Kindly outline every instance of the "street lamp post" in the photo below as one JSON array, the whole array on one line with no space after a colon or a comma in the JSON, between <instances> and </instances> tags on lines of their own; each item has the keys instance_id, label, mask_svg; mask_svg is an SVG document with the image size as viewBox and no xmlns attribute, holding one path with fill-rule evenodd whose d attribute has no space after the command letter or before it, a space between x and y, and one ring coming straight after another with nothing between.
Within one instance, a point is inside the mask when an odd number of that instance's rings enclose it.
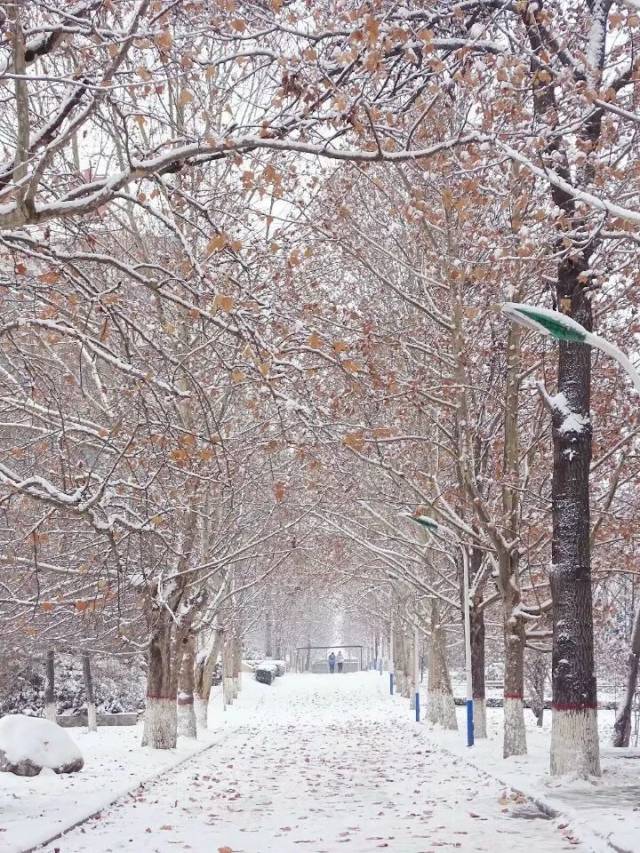
<instances>
[{"instance_id":1,"label":"street lamp post","mask_svg":"<svg viewBox=\"0 0 640 853\"><path fill-rule=\"evenodd\" d=\"M452 530L440 524L430 517L422 515L416 516L410 515L411 520L419 524L433 534L446 541L450 541L457 545L461 551L463 566L463 602L465 649L466 690L466 716L467 746L472 747L474 743L474 719L472 673L469 585L469 571L468 556L466 547Z\"/></svg>"}]
</instances>

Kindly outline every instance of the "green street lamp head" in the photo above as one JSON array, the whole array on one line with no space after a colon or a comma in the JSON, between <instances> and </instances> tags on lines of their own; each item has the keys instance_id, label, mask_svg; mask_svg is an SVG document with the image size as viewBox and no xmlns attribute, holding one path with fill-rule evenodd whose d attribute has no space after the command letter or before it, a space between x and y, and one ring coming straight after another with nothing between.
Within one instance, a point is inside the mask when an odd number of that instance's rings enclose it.
<instances>
[{"instance_id":1,"label":"green street lamp head","mask_svg":"<svg viewBox=\"0 0 640 853\"><path fill-rule=\"evenodd\" d=\"M428 530L433 533L437 533L439 529L438 523L433 519L427 516L421 515L415 515L407 514L410 519Z\"/></svg>"},{"instance_id":2,"label":"green street lamp head","mask_svg":"<svg viewBox=\"0 0 640 853\"><path fill-rule=\"evenodd\" d=\"M513 322L561 341L579 343L589 343L589 333L582 325L571 318L559 312L544 308L531 306L527 304L506 302L501 304L501 311Z\"/></svg>"}]
</instances>

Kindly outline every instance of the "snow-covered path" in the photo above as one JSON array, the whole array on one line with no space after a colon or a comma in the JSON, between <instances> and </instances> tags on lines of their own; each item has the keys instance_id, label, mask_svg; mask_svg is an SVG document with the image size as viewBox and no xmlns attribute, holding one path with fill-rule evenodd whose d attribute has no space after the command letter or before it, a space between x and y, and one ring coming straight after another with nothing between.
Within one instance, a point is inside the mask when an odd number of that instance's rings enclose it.
<instances>
[{"instance_id":1,"label":"snow-covered path","mask_svg":"<svg viewBox=\"0 0 640 853\"><path fill-rule=\"evenodd\" d=\"M413 723L405 707L386 696L386 680L371 672L355 675L287 675L270 688L246 679L239 703L219 722L225 733L220 745L200 754L156 783L119 802L94 819L44 848L51 853L99 853L108 851L144 853L185 850L232 853L285 853L299 851L334 853L344 848L357 853L385 848L402 853L435 853L439 850L530 852L533 846L546 852L585 850L552 821L546 820L530 805L517 802L491 778L467 766L459 759L437 750L425 727Z\"/></svg>"}]
</instances>

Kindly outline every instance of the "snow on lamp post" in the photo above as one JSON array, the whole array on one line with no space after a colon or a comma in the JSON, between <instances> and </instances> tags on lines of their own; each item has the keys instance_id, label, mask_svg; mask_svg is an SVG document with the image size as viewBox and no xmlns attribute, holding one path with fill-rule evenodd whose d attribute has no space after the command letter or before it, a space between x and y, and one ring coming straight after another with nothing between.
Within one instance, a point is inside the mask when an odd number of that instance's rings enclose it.
<instances>
[{"instance_id":1,"label":"snow on lamp post","mask_svg":"<svg viewBox=\"0 0 640 853\"><path fill-rule=\"evenodd\" d=\"M474 743L474 717L472 675L470 614L468 553L465 546L453 531L425 515L408 515L410 519L444 541L450 542L458 546L462 554L463 570L463 603L464 625L465 654L466 688L466 716L467 746L472 747Z\"/></svg>"},{"instance_id":2,"label":"snow on lamp post","mask_svg":"<svg viewBox=\"0 0 640 853\"><path fill-rule=\"evenodd\" d=\"M596 334L585 329L580 323L558 311L532 306L522 303L512 303L508 302L501 305L501 311L512 321L522 326L552 337L560 341L585 344L598 349L610 356L620 364L629 375L636 389L640 394L640 375L633 366L628 357L619 349L608 341Z\"/></svg>"}]
</instances>

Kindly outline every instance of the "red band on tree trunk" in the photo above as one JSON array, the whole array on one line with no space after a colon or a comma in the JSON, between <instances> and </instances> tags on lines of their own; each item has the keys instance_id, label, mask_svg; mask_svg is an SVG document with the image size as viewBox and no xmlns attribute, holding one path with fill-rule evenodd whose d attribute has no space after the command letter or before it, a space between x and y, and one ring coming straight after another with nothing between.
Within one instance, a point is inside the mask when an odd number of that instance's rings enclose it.
<instances>
[{"instance_id":1,"label":"red band on tree trunk","mask_svg":"<svg viewBox=\"0 0 640 853\"><path fill-rule=\"evenodd\" d=\"M514 693L505 693L504 695L504 699L523 700L523 696L522 694Z\"/></svg>"}]
</instances>

